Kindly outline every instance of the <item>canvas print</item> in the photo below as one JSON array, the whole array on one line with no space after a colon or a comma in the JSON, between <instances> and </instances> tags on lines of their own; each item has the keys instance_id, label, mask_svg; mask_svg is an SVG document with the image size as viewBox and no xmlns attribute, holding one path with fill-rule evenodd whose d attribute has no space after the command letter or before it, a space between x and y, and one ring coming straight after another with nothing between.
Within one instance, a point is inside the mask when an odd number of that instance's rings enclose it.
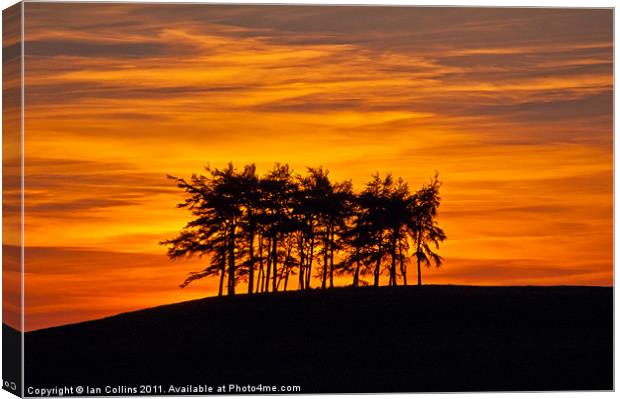
<instances>
[{"instance_id":1,"label":"canvas print","mask_svg":"<svg viewBox=\"0 0 620 399\"><path fill-rule=\"evenodd\" d=\"M613 390L613 9L598 8L517 8L40 2L23 1L3 11L3 388L20 396L91 396Z\"/></svg>"}]
</instances>

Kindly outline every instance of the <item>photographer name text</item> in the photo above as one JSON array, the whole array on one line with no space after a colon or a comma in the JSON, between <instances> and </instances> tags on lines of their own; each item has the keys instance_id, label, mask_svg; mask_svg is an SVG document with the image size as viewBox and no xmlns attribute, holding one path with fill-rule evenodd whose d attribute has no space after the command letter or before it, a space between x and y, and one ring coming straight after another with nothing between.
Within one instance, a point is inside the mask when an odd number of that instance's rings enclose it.
<instances>
[{"instance_id":1,"label":"photographer name text","mask_svg":"<svg viewBox=\"0 0 620 399\"><path fill-rule=\"evenodd\" d=\"M297 385L286 385L282 386L274 385L265 385L261 384L255 385L248 384L242 385L236 384L208 385L207 384L195 385L190 384L188 385L142 385L134 386L130 385L102 386L90 386L88 385L80 386L28 387L26 391L27 396L46 397L81 396L129 395L159 395L166 394L175 395L198 394L216 394L228 393L232 394L247 393L257 393L261 394L270 393L297 393L301 392L301 387Z\"/></svg>"}]
</instances>

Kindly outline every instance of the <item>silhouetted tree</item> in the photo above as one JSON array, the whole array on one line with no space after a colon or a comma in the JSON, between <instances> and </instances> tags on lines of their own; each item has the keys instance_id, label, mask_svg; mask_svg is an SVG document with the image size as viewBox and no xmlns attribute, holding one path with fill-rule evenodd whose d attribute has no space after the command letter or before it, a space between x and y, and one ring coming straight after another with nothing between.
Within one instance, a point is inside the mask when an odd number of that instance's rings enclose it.
<instances>
[{"instance_id":1,"label":"silhouetted tree","mask_svg":"<svg viewBox=\"0 0 620 399\"><path fill-rule=\"evenodd\" d=\"M322 168L307 168L307 174L294 176L288 165L277 164L263 176L259 178L254 164L245 165L240 173L231 163L222 169L206 167L206 175L192 175L190 180L169 176L188 196L177 207L191 210L192 218L176 238L161 242L168 247L170 259L209 256L208 265L202 270L190 273L181 286L185 287L193 281L210 276L219 275L219 295L223 294L225 281L228 294L232 296L239 281L247 281L247 293L288 290L290 279L297 277L298 290L310 289L312 276L319 278L323 289L334 286L334 275L351 275L354 288L365 283L360 277L371 273L375 287L380 285L380 277L385 271L389 276L389 285L396 285L400 276L407 285L407 265L412 247L418 268L418 284L422 284L420 264L441 266L442 259L435 251L446 237L436 220L440 200L438 175L412 195L405 180L387 174L383 179L376 173L358 196L354 193L351 181L331 182L328 171Z\"/></svg>"},{"instance_id":2,"label":"silhouetted tree","mask_svg":"<svg viewBox=\"0 0 620 399\"><path fill-rule=\"evenodd\" d=\"M440 204L439 190L441 183L438 178L438 174L436 174L429 184L424 186L415 193L411 211L412 216L409 222L409 226L413 236L415 248L415 254L417 263L418 281L418 285L422 285L421 268L420 266L423 262L428 268L433 264L437 267L441 266L443 258L433 251L433 248L438 249L441 242L447 238L444 232L438 225L436 218L437 214L437 210Z\"/></svg>"},{"instance_id":3,"label":"silhouetted tree","mask_svg":"<svg viewBox=\"0 0 620 399\"><path fill-rule=\"evenodd\" d=\"M374 279L373 286L380 286L380 277L382 270L382 264L385 258L389 253L389 243L387 239L385 220L387 216L387 196L392 183L392 176L388 174L385 179L381 179L378 173L373 176L371 181L367 183L365 190L360 194L359 199L360 213L358 217L358 222L367 235L365 242L365 247L361 253L365 254L367 263L374 263L373 273Z\"/></svg>"},{"instance_id":4,"label":"silhouetted tree","mask_svg":"<svg viewBox=\"0 0 620 399\"><path fill-rule=\"evenodd\" d=\"M191 272L181 287L185 287L193 281L216 274L220 274L219 295L222 295L223 287L226 271L226 261L229 245L227 241L226 231L228 227L226 218L214 208L213 203L214 194L212 190L213 185L209 178L201 175L193 175L189 182L181 178L167 176L176 182L177 186L190 194L185 200L176 207L189 209L194 217L184 228L178 237L170 240L163 241L162 244L168 246L168 256L172 259L186 257L210 255L209 267L197 272Z\"/></svg>"},{"instance_id":5,"label":"silhouetted tree","mask_svg":"<svg viewBox=\"0 0 620 399\"><path fill-rule=\"evenodd\" d=\"M360 283L360 276L365 275L369 272L370 261L372 256L372 250L373 236L369 230L369 225L364 223L361 214L361 208L358 196L351 197L350 210L351 216L349 219L349 228L343 233L341 241L345 251L345 257L342 263L341 274L351 274L353 278L352 283L352 287L358 287Z\"/></svg>"},{"instance_id":6,"label":"silhouetted tree","mask_svg":"<svg viewBox=\"0 0 620 399\"><path fill-rule=\"evenodd\" d=\"M328 172L321 167L317 168L308 168L306 176L298 177L299 185L299 193L298 212L301 223L301 229L304 244L303 249L303 257L304 259L302 269L305 274L305 279L304 286L309 290L315 257L315 252L321 243L322 247L322 260L323 268L322 287L325 288L325 283L327 276L327 269L325 266L329 252L329 244L327 243L329 235L328 218L328 202L333 192L333 188L328 176Z\"/></svg>"},{"instance_id":7,"label":"silhouetted tree","mask_svg":"<svg viewBox=\"0 0 620 399\"><path fill-rule=\"evenodd\" d=\"M348 222L353 215L353 199L354 197L351 180L348 180L343 182L335 183L333 187L331 198L328 202L328 214L330 230L330 234L328 242L330 247L330 263L329 274L330 288L334 288L334 275L336 268L334 261L336 253L341 251L345 247L344 238L349 228ZM338 268L345 267L343 263L339 263Z\"/></svg>"},{"instance_id":8,"label":"silhouetted tree","mask_svg":"<svg viewBox=\"0 0 620 399\"><path fill-rule=\"evenodd\" d=\"M385 213L383 222L386 227L386 232L391 261L390 268L390 276L389 285L397 286L397 264L402 254L403 242L407 240L406 228L407 224L410 220L410 206L411 198L407 184L401 177L395 181L391 179L384 180L385 206Z\"/></svg>"},{"instance_id":9,"label":"silhouetted tree","mask_svg":"<svg viewBox=\"0 0 620 399\"><path fill-rule=\"evenodd\" d=\"M287 165L276 164L274 168L260 181L260 188L262 192L262 207L264 215L263 222L265 225L265 234L268 236L270 248L268 248L269 255L268 260L267 281L271 277L272 291L277 291L278 287L278 280L285 266L278 268L281 259L283 262L286 258L286 252L279 247L284 245L283 240L296 229L296 223L293 214L293 206L294 200L297 195L298 187L293 178L291 168ZM271 274L268 268L271 266Z\"/></svg>"},{"instance_id":10,"label":"silhouetted tree","mask_svg":"<svg viewBox=\"0 0 620 399\"><path fill-rule=\"evenodd\" d=\"M321 288L326 289L329 280L329 287L333 289L334 281L335 256L340 247L339 238L347 229L346 221L349 216L349 204L351 200L352 192L352 185L350 181L338 183L332 183L329 178L329 171L320 169L309 169L311 176L311 181L314 182L313 209L317 216L319 230L318 231L322 240L321 279Z\"/></svg>"},{"instance_id":11,"label":"silhouetted tree","mask_svg":"<svg viewBox=\"0 0 620 399\"><path fill-rule=\"evenodd\" d=\"M228 248L228 295L234 295L237 281L237 261L236 257L238 233L239 227L243 214L242 208L244 203L242 177L237 173L232 163L229 163L227 167L221 170L217 169L207 169L211 174L212 183L210 201L204 205L212 208L225 222L226 241Z\"/></svg>"},{"instance_id":12,"label":"silhouetted tree","mask_svg":"<svg viewBox=\"0 0 620 399\"><path fill-rule=\"evenodd\" d=\"M409 249L409 240L405 239L400 241L398 249L398 261L400 266L401 274L403 278L403 285L407 286L407 265L410 259L406 256Z\"/></svg>"},{"instance_id":13,"label":"silhouetted tree","mask_svg":"<svg viewBox=\"0 0 620 399\"><path fill-rule=\"evenodd\" d=\"M248 258L244 264L247 270L248 280L248 293L253 293L255 284L255 267L257 259L255 252L255 241L257 241L258 229L258 224L260 219L261 205L261 192L259 188L259 179L256 173L256 168L254 164L245 166L243 171L239 177L239 190L240 204L242 209L240 221L239 221L245 245L248 247Z\"/></svg>"}]
</instances>

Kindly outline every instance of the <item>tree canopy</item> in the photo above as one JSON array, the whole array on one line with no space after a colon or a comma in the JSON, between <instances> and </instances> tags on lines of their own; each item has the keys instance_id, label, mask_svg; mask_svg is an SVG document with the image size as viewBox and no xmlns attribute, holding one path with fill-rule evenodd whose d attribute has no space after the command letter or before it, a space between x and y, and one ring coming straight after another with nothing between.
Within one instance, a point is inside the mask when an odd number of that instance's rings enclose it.
<instances>
[{"instance_id":1,"label":"tree canopy","mask_svg":"<svg viewBox=\"0 0 620 399\"><path fill-rule=\"evenodd\" d=\"M233 295L239 282L247 282L247 293L287 290L297 280L297 290L312 289L313 277L323 289L334 287L334 276L351 276L351 286L370 285L363 277L370 276L373 286L379 286L382 275L388 277L387 285L407 284L407 265L413 259L417 266L418 285L422 284L421 265L441 267L443 259L436 251L447 237L436 219L441 199L439 193L441 183L437 174L417 191L411 192L406 181L388 174L382 177L377 172L357 195L350 180L335 182L330 179L328 171L322 167L307 169L305 174L297 174L286 164L277 164L263 176L258 175L254 164L246 165L240 171L231 163L221 169L207 167L204 174L191 176L190 180L169 176L187 196L177 207L189 210L192 217L176 238L162 241L170 258L204 257L209 261L203 270L191 272L181 286L186 286L196 280L212 276L219 277L219 295L223 295L225 284L227 295Z\"/></svg>"}]
</instances>

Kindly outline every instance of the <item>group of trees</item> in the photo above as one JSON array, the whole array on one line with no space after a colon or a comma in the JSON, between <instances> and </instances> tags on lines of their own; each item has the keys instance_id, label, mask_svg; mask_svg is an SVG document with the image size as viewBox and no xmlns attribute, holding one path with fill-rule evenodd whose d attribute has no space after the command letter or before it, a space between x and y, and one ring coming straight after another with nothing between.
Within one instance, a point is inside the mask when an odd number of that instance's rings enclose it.
<instances>
[{"instance_id":1,"label":"group of trees","mask_svg":"<svg viewBox=\"0 0 620 399\"><path fill-rule=\"evenodd\" d=\"M169 176L188 196L178 207L190 209L193 218L176 238L162 242L172 259L196 256L208 256L208 265L201 271L191 272L181 287L208 276L219 276L219 295L223 295L225 283L228 295L234 295L239 281L247 281L247 293L287 290L295 281L299 290L310 289L314 279L323 289L334 286L334 276L351 275L353 286L368 285L362 276L371 276L373 286L379 286L382 274L389 276L388 285L396 286L399 279L407 286L407 266L411 258L417 263L417 283L421 284L421 265L441 265L443 259L435 252L446 236L435 219L440 202L439 189L441 184L437 175L413 194L404 180L389 174L382 178L376 173L361 193L354 193L351 181L333 182L324 168L308 168L305 175L294 174L290 166L279 164L260 178L253 163L238 171L231 162L225 169L206 168L206 175L193 175L190 180Z\"/></svg>"}]
</instances>

